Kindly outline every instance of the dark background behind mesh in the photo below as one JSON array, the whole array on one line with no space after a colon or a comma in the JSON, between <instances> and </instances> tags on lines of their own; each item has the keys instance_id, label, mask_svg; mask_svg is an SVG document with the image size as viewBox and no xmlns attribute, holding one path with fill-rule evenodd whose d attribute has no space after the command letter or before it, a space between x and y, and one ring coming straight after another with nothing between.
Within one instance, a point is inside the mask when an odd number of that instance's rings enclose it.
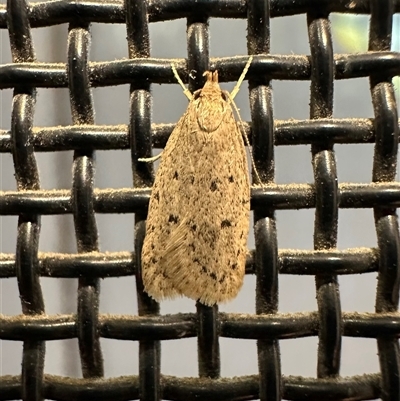
<instances>
[{"instance_id":1,"label":"dark background behind mesh","mask_svg":"<svg viewBox=\"0 0 400 401\"><path fill-rule=\"evenodd\" d=\"M400 399L399 354L400 317L397 311L399 292L399 237L395 211L400 199L399 185L395 182L399 120L391 79L400 75L400 57L390 40L393 13L400 13L400 1L178 1L126 2L79 2L57 1L36 4L13 0L0 8L3 47L0 67L2 182L0 197L2 220L2 253L0 259L1 297L0 336L2 340L0 399L106 400L153 399L192 400L299 399ZM151 166L137 164L137 159L164 145L173 126L188 104L177 85L157 85L175 83L170 66L173 57L185 82L189 71L195 71L189 85L191 91L202 86L201 72L217 68L222 82L235 82L250 54L257 54L248 75L250 101L245 83L237 99L253 145L253 154L268 190L253 190L254 227L244 289L234 302L210 309L187 300L163 303L160 311L134 283L149 194L153 177ZM335 25L339 18L361 14L361 33L368 42L369 53L349 54ZM170 368L180 364L180 371Z\"/></svg>"}]
</instances>

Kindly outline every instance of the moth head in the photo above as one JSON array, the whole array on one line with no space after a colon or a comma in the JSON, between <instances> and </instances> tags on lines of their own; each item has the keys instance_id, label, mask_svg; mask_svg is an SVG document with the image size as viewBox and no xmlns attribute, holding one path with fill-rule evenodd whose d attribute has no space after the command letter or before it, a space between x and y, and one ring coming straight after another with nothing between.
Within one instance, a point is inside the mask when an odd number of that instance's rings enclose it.
<instances>
[{"instance_id":1,"label":"moth head","mask_svg":"<svg viewBox=\"0 0 400 401\"><path fill-rule=\"evenodd\" d=\"M221 125L224 120L224 118L226 111L229 107L227 94L222 91L218 82L218 72L207 71L203 74L206 78L206 82L201 90L194 93L195 114L199 127L201 131L210 133L216 131Z\"/></svg>"},{"instance_id":2,"label":"moth head","mask_svg":"<svg viewBox=\"0 0 400 401\"><path fill-rule=\"evenodd\" d=\"M207 71L202 75L206 77L206 81L203 88L193 93L193 98L196 99L205 97L213 101L219 100L228 101L226 94L222 93L221 89L218 82L218 71Z\"/></svg>"}]
</instances>

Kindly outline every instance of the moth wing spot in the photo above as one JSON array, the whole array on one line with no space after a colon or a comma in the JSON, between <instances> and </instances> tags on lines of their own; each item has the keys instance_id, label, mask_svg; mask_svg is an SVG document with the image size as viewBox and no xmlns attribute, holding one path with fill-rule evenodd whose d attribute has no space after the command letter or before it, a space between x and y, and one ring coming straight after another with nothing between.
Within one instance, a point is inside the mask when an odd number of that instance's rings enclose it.
<instances>
[{"instance_id":1,"label":"moth wing spot","mask_svg":"<svg viewBox=\"0 0 400 401\"><path fill-rule=\"evenodd\" d=\"M202 265L200 260L198 258L194 258L193 261L193 262L198 264L201 268L201 272L204 274L208 275L208 270L206 266Z\"/></svg>"},{"instance_id":2,"label":"moth wing spot","mask_svg":"<svg viewBox=\"0 0 400 401\"><path fill-rule=\"evenodd\" d=\"M230 220L223 220L221 223L221 228L227 228L232 226L232 224Z\"/></svg>"},{"instance_id":3,"label":"moth wing spot","mask_svg":"<svg viewBox=\"0 0 400 401\"><path fill-rule=\"evenodd\" d=\"M214 192L218 189L218 186L216 181L214 180L211 182L210 189L213 193Z\"/></svg>"},{"instance_id":4,"label":"moth wing spot","mask_svg":"<svg viewBox=\"0 0 400 401\"><path fill-rule=\"evenodd\" d=\"M175 215L170 214L168 222L171 223L177 224L179 221L179 217Z\"/></svg>"},{"instance_id":5,"label":"moth wing spot","mask_svg":"<svg viewBox=\"0 0 400 401\"><path fill-rule=\"evenodd\" d=\"M215 273L211 272L210 275L211 278L216 281L217 279L217 277Z\"/></svg>"},{"instance_id":6,"label":"moth wing spot","mask_svg":"<svg viewBox=\"0 0 400 401\"><path fill-rule=\"evenodd\" d=\"M233 175L230 175L228 179L230 183L233 183L234 182L234 178Z\"/></svg>"},{"instance_id":7,"label":"moth wing spot","mask_svg":"<svg viewBox=\"0 0 400 401\"><path fill-rule=\"evenodd\" d=\"M179 177L178 171L175 171L173 177L173 179L177 180Z\"/></svg>"},{"instance_id":8,"label":"moth wing spot","mask_svg":"<svg viewBox=\"0 0 400 401\"><path fill-rule=\"evenodd\" d=\"M237 264L235 263L231 265L231 269L234 270L238 269L237 268Z\"/></svg>"}]
</instances>

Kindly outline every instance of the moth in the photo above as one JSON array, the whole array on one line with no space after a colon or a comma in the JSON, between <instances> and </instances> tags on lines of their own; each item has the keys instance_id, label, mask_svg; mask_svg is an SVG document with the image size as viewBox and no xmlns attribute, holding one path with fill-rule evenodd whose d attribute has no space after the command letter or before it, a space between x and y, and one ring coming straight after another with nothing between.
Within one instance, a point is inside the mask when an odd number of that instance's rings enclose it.
<instances>
[{"instance_id":1,"label":"moth","mask_svg":"<svg viewBox=\"0 0 400 401\"><path fill-rule=\"evenodd\" d=\"M187 90L173 65L174 74L190 101L187 109L172 132L163 152L151 194L141 261L144 290L157 301L183 295L207 305L212 305L230 300L237 295L243 283L247 250L247 240L249 229L250 197L249 173L244 140L233 113L237 109L233 101L252 61L251 57L231 94L221 89L218 82L218 72L205 72L206 81L203 88L192 93Z\"/></svg>"}]
</instances>

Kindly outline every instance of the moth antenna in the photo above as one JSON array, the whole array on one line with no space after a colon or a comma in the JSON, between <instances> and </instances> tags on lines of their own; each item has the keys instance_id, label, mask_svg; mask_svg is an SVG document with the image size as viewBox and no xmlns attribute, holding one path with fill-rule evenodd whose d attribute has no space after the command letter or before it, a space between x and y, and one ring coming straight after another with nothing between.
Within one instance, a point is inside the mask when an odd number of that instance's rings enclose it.
<instances>
[{"instance_id":1,"label":"moth antenna","mask_svg":"<svg viewBox=\"0 0 400 401\"><path fill-rule=\"evenodd\" d=\"M175 77L182 88L184 93L188 98L190 100L192 100L193 96L191 92L187 89L180 77L178 73L174 64L170 64ZM162 157L162 152L157 155L149 158L139 158L138 161L141 162L151 163L156 161L157 160Z\"/></svg>"},{"instance_id":2,"label":"moth antenna","mask_svg":"<svg viewBox=\"0 0 400 401\"><path fill-rule=\"evenodd\" d=\"M253 55L251 55L248 60L243 71L238 80L235 86L230 94L231 99L234 100L234 99L239 91L241 85L248 71L253 59Z\"/></svg>"},{"instance_id":3,"label":"moth antenna","mask_svg":"<svg viewBox=\"0 0 400 401\"><path fill-rule=\"evenodd\" d=\"M154 162L160 158L161 158L162 154L162 153L161 151L158 155L148 158L139 158L138 161L141 162L151 163Z\"/></svg>"},{"instance_id":4,"label":"moth antenna","mask_svg":"<svg viewBox=\"0 0 400 401\"><path fill-rule=\"evenodd\" d=\"M231 93L227 93L229 99L238 118L243 138L246 144L250 149L250 144L244 128L243 120L242 120L238 109L234 101L234 99L239 91L241 85L249 69L253 59L253 55L251 55L248 60L243 71L238 80L234 88ZM255 161L251 152L249 152L252 166L255 174L260 185L263 185L261 178L255 165Z\"/></svg>"},{"instance_id":5,"label":"moth antenna","mask_svg":"<svg viewBox=\"0 0 400 401\"><path fill-rule=\"evenodd\" d=\"M192 94L186 87L180 77L178 73L174 64L172 62L171 67L173 72L176 79L182 88L184 93L189 100L190 102L193 98L193 96Z\"/></svg>"},{"instance_id":6,"label":"moth antenna","mask_svg":"<svg viewBox=\"0 0 400 401\"><path fill-rule=\"evenodd\" d=\"M249 148L250 148L250 143L246 134L246 133L243 121L241 118L239 111L234 101L231 97L229 93L227 93L228 97L235 112L238 118L238 119L240 126L240 130L244 139L244 141ZM254 159L251 150L249 153L252 166L257 179L260 185L262 186L264 185L256 167Z\"/></svg>"}]
</instances>

